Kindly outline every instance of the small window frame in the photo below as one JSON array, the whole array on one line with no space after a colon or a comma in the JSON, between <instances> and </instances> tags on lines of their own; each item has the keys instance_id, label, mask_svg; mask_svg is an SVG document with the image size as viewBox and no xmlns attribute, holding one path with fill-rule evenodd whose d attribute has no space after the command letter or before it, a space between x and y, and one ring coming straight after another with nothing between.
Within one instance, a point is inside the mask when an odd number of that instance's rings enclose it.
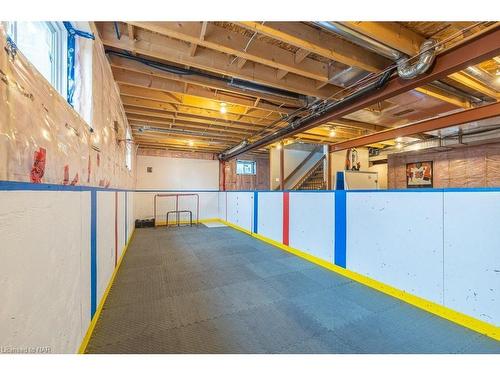
<instances>
[{"instance_id":1,"label":"small window frame","mask_svg":"<svg viewBox=\"0 0 500 375\"><path fill-rule=\"evenodd\" d=\"M256 175L257 173L257 165L256 161L252 160L237 160L236 163L236 174L239 175ZM243 165L242 169L244 169L244 166L247 165L252 165L252 170L251 172L247 172L243 170L241 171L238 169L239 165Z\"/></svg>"},{"instance_id":2,"label":"small window frame","mask_svg":"<svg viewBox=\"0 0 500 375\"><path fill-rule=\"evenodd\" d=\"M38 22L43 23L50 33L51 40L50 43L51 45L49 53L51 67L50 78L44 77L61 96L66 99L67 95L67 31L62 22L38 21ZM8 35L11 39L18 47L18 21L6 21L4 23ZM37 67L30 61L37 70L38 71ZM23 53L22 47L20 49L21 53Z\"/></svg>"}]
</instances>

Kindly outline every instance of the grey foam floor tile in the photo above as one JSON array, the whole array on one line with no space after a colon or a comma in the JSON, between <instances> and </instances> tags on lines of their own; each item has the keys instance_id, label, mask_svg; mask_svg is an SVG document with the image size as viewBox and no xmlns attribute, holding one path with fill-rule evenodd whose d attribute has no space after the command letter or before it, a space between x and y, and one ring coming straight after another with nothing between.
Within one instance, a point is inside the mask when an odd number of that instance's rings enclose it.
<instances>
[{"instance_id":1,"label":"grey foam floor tile","mask_svg":"<svg viewBox=\"0 0 500 375\"><path fill-rule=\"evenodd\" d=\"M124 259L87 348L88 353L500 353L498 342L432 315L301 259L240 232L226 227L216 228L194 227L138 229Z\"/></svg>"}]
</instances>

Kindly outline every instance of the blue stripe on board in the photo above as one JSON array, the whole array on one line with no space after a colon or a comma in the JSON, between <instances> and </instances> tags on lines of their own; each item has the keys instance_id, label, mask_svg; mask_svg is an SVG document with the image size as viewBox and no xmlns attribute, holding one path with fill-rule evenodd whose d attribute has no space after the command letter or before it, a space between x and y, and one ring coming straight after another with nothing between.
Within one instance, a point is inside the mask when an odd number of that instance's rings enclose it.
<instances>
[{"instance_id":1,"label":"blue stripe on board","mask_svg":"<svg viewBox=\"0 0 500 375\"><path fill-rule=\"evenodd\" d=\"M149 190L125 189L85 186L81 185L77 186L67 185L41 183L37 184L29 182L13 181L0 181L0 191L30 190L33 191L105 191L157 193L169 192L174 193L187 193L196 192L200 193L209 192L224 192L229 193L256 192L256 190L239 190L231 191L209 190ZM421 193L428 192L500 192L500 187L478 187L476 188L421 188L399 189L382 189L348 190L349 193L359 193L374 192L378 193L387 192L395 192L402 193L417 192ZM337 190L283 190L286 192L294 193L298 192L303 193L317 193L334 192ZM258 192L263 193L269 192L280 193L284 191L268 190L258 190Z\"/></svg>"},{"instance_id":2,"label":"blue stripe on board","mask_svg":"<svg viewBox=\"0 0 500 375\"><path fill-rule=\"evenodd\" d=\"M127 197L127 192L125 192L125 227L125 239L124 243L126 246L128 239L127 235L128 227L128 219L127 210L128 206Z\"/></svg>"},{"instance_id":3,"label":"blue stripe on board","mask_svg":"<svg viewBox=\"0 0 500 375\"><path fill-rule=\"evenodd\" d=\"M340 190L335 192L335 230L334 259L334 263L338 266L346 268L346 190Z\"/></svg>"},{"instance_id":4,"label":"blue stripe on board","mask_svg":"<svg viewBox=\"0 0 500 375\"><path fill-rule=\"evenodd\" d=\"M253 222L253 231L254 233L258 233L258 192L256 191L254 191L254 210L253 215L254 213Z\"/></svg>"},{"instance_id":5,"label":"blue stripe on board","mask_svg":"<svg viewBox=\"0 0 500 375\"><path fill-rule=\"evenodd\" d=\"M91 252L90 256L91 286L90 290L91 294L91 309L90 314L92 319L96 311L97 303L97 191L91 191L91 223L90 252Z\"/></svg>"}]
</instances>

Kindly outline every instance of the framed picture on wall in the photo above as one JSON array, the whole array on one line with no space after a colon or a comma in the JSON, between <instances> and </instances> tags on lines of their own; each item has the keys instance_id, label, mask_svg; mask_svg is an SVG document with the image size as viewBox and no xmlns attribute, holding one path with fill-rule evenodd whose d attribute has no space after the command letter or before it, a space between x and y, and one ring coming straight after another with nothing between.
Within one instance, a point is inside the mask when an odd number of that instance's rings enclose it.
<instances>
[{"instance_id":1,"label":"framed picture on wall","mask_svg":"<svg viewBox=\"0 0 500 375\"><path fill-rule=\"evenodd\" d=\"M407 163L406 166L406 172L407 188L433 188L433 161L421 161L423 162Z\"/></svg>"}]
</instances>

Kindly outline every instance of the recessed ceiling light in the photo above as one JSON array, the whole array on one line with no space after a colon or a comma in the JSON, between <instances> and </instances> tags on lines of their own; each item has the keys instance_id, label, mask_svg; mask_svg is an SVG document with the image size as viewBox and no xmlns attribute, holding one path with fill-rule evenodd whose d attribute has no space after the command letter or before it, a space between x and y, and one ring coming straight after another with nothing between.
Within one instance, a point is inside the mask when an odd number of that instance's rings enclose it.
<instances>
[{"instance_id":1,"label":"recessed ceiling light","mask_svg":"<svg viewBox=\"0 0 500 375\"><path fill-rule=\"evenodd\" d=\"M281 150L282 146L281 143L278 143L276 147L278 150Z\"/></svg>"},{"instance_id":2,"label":"recessed ceiling light","mask_svg":"<svg viewBox=\"0 0 500 375\"><path fill-rule=\"evenodd\" d=\"M334 128L332 128L329 133L330 138L331 137L335 137L336 136L336 132Z\"/></svg>"},{"instance_id":3,"label":"recessed ceiling light","mask_svg":"<svg viewBox=\"0 0 500 375\"><path fill-rule=\"evenodd\" d=\"M194 146L194 142L191 140L189 140L188 143L189 146Z\"/></svg>"},{"instance_id":4,"label":"recessed ceiling light","mask_svg":"<svg viewBox=\"0 0 500 375\"><path fill-rule=\"evenodd\" d=\"M400 142L402 142L402 137L398 137L394 140L399 143Z\"/></svg>"},{"instance_id":5,"label":"recessed ceiling light","mask_svg":"<svg viewBox=\"0 0 500 375\"><path fill-rule=\"evenodd\" d=\"M400 143L397 143L396 146L397 149L400 149L404 146Z\"/></svg>"}]
</instances>

